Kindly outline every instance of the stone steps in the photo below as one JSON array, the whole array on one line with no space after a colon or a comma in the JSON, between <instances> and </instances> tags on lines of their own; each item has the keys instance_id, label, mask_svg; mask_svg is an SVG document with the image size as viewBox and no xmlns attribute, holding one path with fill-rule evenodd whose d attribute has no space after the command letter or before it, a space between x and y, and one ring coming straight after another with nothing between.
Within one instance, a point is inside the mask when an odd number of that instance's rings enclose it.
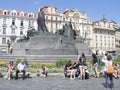
<instances>
[{"instance_id":1,"label":"stone steps","mask_svg":"<svg viewBox=\"0 0 120 90\"><path fill-rule=\"evenodd\" d=\"M0 55L0 61L2 61L9 62L10 60L17 61L15 60L25 58L30 62L34 62L32 61L37 62L45 62L43 63L48 62L54 62L61 59L68 59L73 61L77 61L78 59L78 55L20 55L22 56L16 55L17 56L13 55ZM86 56L89 61L91 59L91 55L88 55Z\"/></svg>"}]
</instances>

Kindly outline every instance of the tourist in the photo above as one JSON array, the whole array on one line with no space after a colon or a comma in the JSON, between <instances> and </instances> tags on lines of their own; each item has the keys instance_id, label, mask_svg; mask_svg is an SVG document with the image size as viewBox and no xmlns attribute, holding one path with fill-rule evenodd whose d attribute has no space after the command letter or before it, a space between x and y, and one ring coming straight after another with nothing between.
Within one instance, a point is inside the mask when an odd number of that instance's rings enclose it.
<instances>
[{"instance_id":1,"label":"tourist","mask_svg":"<svg viewBox=\"0 0 120 90\"><path fill-rule=\"evenodd\" d=\"M113 74L116 79L119 78L118 71L119 73L119 64L115 63L114 62L114 67L115 71L114 74Z\"/></svg>"},{"instance_id":2,"label":"tourist","mask_svg":"<svg viewBox=\"0 0 120 90\"><path fill-rule=\"evenodd\" d=\"M94 77L97 78L99 78L98 65L98 59L96 55L96 54L93 53L92 55L93 59L93 69L95 73Z\"/></svg>"},{"instance_id":3,"label":"tourist","mask_svg":"<svg viewBox=\"0 0 120 90\"><path fill-rule=\"evenodd\" d=\"M42 76L47 77L48 73L48 68L46 66L42 66L42 71L41 69L40 76Z\"/></svg>"},{"instance_id":4,"label":"tourist","mask_svg":"<svg viewBox=\"0 0 120 90\"><path fill-rule=\"evenodd\" d=\"M16 76L16 81L18 78L18 73L23 73L22 77L24 81L25 77L26 69L25 71L26 67L26 63L25 65L24 60L20 60L22 61L17 65Z\"/></svg>"},{"instance_id":5,"label":"tourist","mask_svg":"<svg viewBox=\"0 0 120 90\"><path fill-rule=\"evenodd\" d=\"M11 80L12 73L13 73L15 68L14 65L13 61L10 61L8 67L8 71L6 76L4 76L8 78L8 80Z\"/></svg>"},{"instance_id":6,"label":"tourist","mask_svg":"<svg viewBox=\"0 0 120 90\"><path fill-rule=\"evenodd\" d=\"M86 58L84 53L81 54L83 55L79 57L80 67L79 65L80 70L80 74L78 78L82 80L86 79L85 78L85 69L87 69Z\"/></svg>"},{"instance_id":7,"label":"tourist","mask_svg":"<svg viewBox=\"0 0 120 90\"><path fill-rule=\"evenodd\" d=\"M108 81L108 77L110 80L110 88L113 89L114 88L113 77L113 73L109 74L107 72L108 67L111 65L112 66L113 65L112 56L111 55L107 55L107 60L102 59L102 62L106 63L105 64L104 71L105 69L105 79L106 87L105 85L106 89L107 90L108 86L109 86Z\"/></svg>"},{"instance_id":8,"label":"tourist","mask_svg":"<svg viewBox=\"0 0 120 90\"><path fill-rule=\"evenodd\" d=\"M74 68L73 67L72 61L71 60L65 65L64 70L65 77L69 76L70 74L70 78L71 80L75 79L75 74L76 72ZM73 77L72 78L72 76L73 76Z\"/></svg>"}]
</instances>

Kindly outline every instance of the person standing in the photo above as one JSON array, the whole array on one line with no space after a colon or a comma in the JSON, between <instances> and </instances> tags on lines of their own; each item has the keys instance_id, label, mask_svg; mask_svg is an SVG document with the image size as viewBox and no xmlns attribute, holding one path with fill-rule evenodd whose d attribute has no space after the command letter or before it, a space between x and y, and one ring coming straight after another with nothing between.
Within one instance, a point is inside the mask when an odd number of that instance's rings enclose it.
<instances>
[{"instance_id":1,"label":"person standing","mask_svg":"<svg viewBox=\"0 0 120 90\"><path fill-rule=\"evenodd\" d=\"M85 78L85 70L87 67L86 62L86 58L84 53L83 52L80 58L79 56L80 67L79 65L80 71L80 76L78 78L82 80L86 79Z\"/></svg>"},{"instance_id":2,"label":"person standing","mask_svg":"<svg viewBox=\"0 0 120 90\"><path fill-rule=\"evenodd\" d=\"M92 55L93 59L93 69L95 73L94 77L95 75L95 78L99 78L99 73L97 67L98 69L98 60L96 54L93 53Z\"/></svg>"},{"instance_id":3,"label":"person standing","mask_svg":"<svg viewBox=\"0 0 120 90\"><path fill-rule=\"evenodd\" d=\"M18 78L18 73L21 73L22 71L23 75L22 74L23 81L25 79L25 75L26 71L25 72L26 67L26 63L25 65L24 60L20 60L22 61L17 65L16 76L16 81Z\"/></svg>"},{"instance_id":4,"label":"person standing","mask_svg":"<svg viewBox=\"0 0 120 90\"><path fill-rule=\"evenodd\" d=\"M110 74L107 73L108 67L113 65L112 56L111 55L107 55L107 60L102 59L102 62L106 63L105 64L104 71L105 69L105 81L106 85L105 86L106 90L107 90L108 86L109 88L108 77L110 80L110 88L113 89L114 88L113 77L113 73L108 73Z\"/></svg>"}]
</instances>

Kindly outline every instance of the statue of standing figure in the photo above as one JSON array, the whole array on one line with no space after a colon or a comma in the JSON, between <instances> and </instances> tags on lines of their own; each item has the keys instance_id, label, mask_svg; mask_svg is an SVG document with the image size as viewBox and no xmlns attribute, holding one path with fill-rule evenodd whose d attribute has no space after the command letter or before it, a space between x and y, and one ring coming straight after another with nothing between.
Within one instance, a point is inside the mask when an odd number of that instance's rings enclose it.
<instances>
[{"instance_id":1,"label":"statue of standing figure","mask_svg":"<svg viewBox=\"0 0 120 90\"><path fill-rule=\"evenodd\" d=\"M43 33L47 33L48 31L45 24L45 16L43 12L44 11L39 11L38 14L37 25L38 23L38 32L39 30L41 34L41 31Z\"/></svg>"}]
</instances>

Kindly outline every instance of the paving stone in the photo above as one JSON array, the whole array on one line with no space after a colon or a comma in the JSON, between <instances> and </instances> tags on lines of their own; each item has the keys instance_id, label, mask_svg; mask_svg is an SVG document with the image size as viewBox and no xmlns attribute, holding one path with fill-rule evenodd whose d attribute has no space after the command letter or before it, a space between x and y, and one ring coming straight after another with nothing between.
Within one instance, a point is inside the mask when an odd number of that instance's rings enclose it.
<instances>
[{"instance_id":1,"label":"paving stone","mask_svg":"<svg viewBox=\"0 0 120 90\"><path fill-rule=\"evenodd\" d=\"M98 80L92 77L89 78L91 79L85 80L78 80L80 79L70 80L69 78L65 78L61 76L57 75L58 76L51 75L46 78L42 77L36 77L23 80L22 79L14 80L15 79L9 80L2 78L0 78L0 90L104 90L104 78L102 77L99 79ZM114 79L115 87L115 89L113 90L120 90L120 79Z\"/></svg>"}]
</instances>

